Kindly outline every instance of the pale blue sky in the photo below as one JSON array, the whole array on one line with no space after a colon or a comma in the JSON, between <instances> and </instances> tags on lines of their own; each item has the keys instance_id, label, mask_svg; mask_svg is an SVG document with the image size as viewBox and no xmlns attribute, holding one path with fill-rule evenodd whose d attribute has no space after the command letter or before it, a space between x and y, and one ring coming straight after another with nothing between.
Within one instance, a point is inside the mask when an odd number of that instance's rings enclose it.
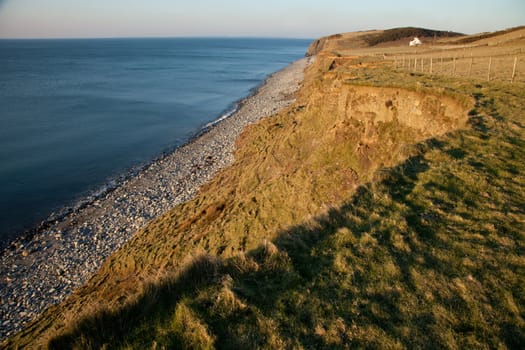
<instances>
[{"instance_id":1,"label":"pale blue sky","mask_svg":"<svg viewBox=\"0 0 525 350\"><path fill-rule=\"evenodd\" d=\"M312 38L340 32L373 29L384 29L403 26L414 26L471 33L498 30L525 24L525 0L441 0L437 1L391 0L320 0L316 1L308 0L214 0L50 0L0 0L0 38L83 37L136 37L159 36L248 36L271 37L299 37Z\"/></svg>"}]
</instances>

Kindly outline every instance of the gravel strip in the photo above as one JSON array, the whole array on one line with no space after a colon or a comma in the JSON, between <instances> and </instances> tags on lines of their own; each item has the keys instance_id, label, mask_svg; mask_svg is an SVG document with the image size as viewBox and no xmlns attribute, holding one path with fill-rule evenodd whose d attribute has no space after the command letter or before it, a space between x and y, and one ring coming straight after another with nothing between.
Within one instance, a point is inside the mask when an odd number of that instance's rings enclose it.
<instances>
[{"instance_id":1,"label":"gravel strip","mask_svg":"<svg viewBox=\"0 0 525 350\"><path fill-rule=\"evenodd\" d=\"M173 152L159 159L105 193L85 199L80 205L61 218L53 221L29 239L19 239L0 254L0 340L12 335L44 311L48 306L59 303L89 279L109 256L131 238L137 230L153 219L179 204L191 199L197 194L199 187L208 181L221 169L232 164L235 141L245 126L262 118L270 116L293 102L293 94L302 82L304 69L312 58L305 58L270 76L254 95L241 102L237 112L209 127L207 131Z\"/></svg>"}]
</instances>

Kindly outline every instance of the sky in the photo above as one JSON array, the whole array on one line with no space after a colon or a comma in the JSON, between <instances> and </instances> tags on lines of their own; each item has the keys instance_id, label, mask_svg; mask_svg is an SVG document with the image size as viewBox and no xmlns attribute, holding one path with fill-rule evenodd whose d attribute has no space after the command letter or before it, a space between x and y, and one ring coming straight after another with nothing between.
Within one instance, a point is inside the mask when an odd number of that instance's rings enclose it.
<instances>
[{"instance_id":1,"label":"sky","mask_svg":"<svg viewBox=\"0 0 525 350\"><path fill-rule=\"evenodd\" d=\"M437 1L393 0L263 0L102 0L0 0L0 38L56 38L141 37L180 37L209 36L315 38L326 35L343 32L411 26L454 31L470 34L525 25L525 0L441 0Z\"/></svg>"}]
</instances>

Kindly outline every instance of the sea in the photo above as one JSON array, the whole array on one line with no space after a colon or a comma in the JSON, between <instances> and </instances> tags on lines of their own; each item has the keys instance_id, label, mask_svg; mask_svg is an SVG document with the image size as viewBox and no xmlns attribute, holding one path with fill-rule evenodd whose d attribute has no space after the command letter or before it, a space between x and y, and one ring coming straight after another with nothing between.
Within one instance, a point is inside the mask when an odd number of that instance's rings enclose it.
<instances>
[{"instance_id":1,"label":"sea","mask_svg":"<svg viewBox=\"0 0 525 350\"><path fill-rule=\"evenodd\" d=\"M306 39L198 38L0 40L0 247L35 228L43 221L84 198L104 190L111 184L183 144L203 130L206 125L231 113L242 98L247 96L272 73L303 57L310 42Z\"/></svg>"}]
</instances>

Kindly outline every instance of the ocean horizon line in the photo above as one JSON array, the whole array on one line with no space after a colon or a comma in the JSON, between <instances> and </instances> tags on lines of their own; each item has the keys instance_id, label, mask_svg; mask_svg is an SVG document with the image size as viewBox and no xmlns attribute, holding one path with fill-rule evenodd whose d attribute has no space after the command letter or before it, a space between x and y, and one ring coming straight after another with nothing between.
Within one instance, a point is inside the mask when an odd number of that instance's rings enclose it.
<instances>
[{"instance_id":1,"label":"ocean horizon line","mask_svg":"<svg viewBox=\"0 0 525 350\"><path fill-rule=\"evenodd\" d=\"M161 39L187 39L191 40L206 39L211 39L226 40L230 39L235 40L294 40L316 40L312 37L279 36L213 36L215 35L204 36L200 35L196 36L187 35L189 36L122 36L92 37L14 37L4 38L0 37L0 41L48 41L87 40L128 40Z\"/></svg>"}]
</instances>

